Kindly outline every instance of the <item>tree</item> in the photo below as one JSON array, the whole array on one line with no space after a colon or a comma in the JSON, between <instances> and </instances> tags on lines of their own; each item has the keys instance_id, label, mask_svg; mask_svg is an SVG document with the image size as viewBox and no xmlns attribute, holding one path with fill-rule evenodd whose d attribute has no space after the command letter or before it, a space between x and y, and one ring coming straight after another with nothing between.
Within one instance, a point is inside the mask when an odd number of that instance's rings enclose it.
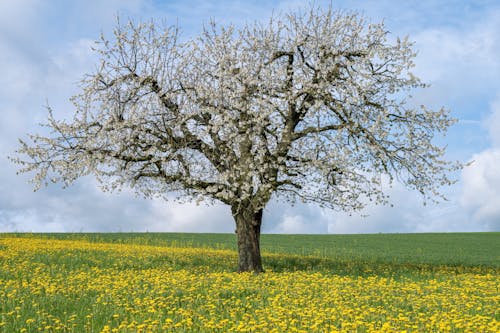
<instances>
[{"instance_id":1,"label":"tree","mask_svg":"<svg viewBox=\"0 0 500 333\"><path fill-rule=\"evenodd\" d=\"M433 111L423 107L412 107L408 102L408 94L414 88L426 87L411 72L415 53L408 39L393 38L381 24L371 24L358 14L312 8L304 13L275 17L268 23L248 25L238 31L234 26L220 27L213 22L196 38L180 43L177 27L159 27L154 22L118 24L111 41L102 36L96 47L101 61L95 71L81 81L81 93L72 98L76 113L71 121L56 120L49 109L48 125L51 135L31 135L32 143L22 141L14 161L23 165L21 172L35 171L36 190L50 180L68 185L81 176L94 174L107 191L129 186L145 197L163 196L168 193L192 200L212 199L229 205L236 224L239 257L237 270L263 272L259 243L263 209L272 197L289 201L315 202L324 207L346 211L360 210L369 200L382 205L389 200L382 187L382 179L397 180L428 198L440 196L439 187L454 182L446 175L462 166L443 160L444 150L432 143L435 134L443 134L454 121L444 109Z\"/></svg>"}]
</instances>

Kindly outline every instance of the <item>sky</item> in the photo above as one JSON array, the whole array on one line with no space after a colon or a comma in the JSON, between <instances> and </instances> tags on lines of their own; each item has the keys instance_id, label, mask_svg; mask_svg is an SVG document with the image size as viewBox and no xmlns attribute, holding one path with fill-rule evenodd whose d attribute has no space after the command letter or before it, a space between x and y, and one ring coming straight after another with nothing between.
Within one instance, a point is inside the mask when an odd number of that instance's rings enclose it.
<instances>
[{"instance_id":1,"label":"sky","mask_svg":"<svg viewBox=\"0 0 500 333\"><path fill-rule=\"evenodd\" d=\"M246 22L265 21L272 14L300 9L304 1L202 1L180 0L169 1L151 0L0 0L0 232L235 232L229 207L222 205L188 204L137 198L129 188L117 193L102 193L92 177L81 178L65 190L58 183L34 192L29 175L15 175L18 167L9 160L18 146L18 138L26 138L27 133L41 132L39 125L47 116L45 105L49 104L55 111L56 117L71 119L73 110L69 98L78 92L77 82L86 74L93 71L97 58L90 48L101 33L110 36L117 16L139 21L154 18L178 25L185 37L195 36L211 18L220 23L241 26ZM433 0L403 1L396 0L352 1L314 1L316 5L326 7L331 3L334 9L358 11L373 22L383 21L393 37L409 35L418 51L414 73L431 87L415 92L414 98L418 103L437 109L445 106L458 121L439 142L447 145L447 159L473 163L454 175L458 183L443 190L449 200L436 204L424 204L421 196L396 183L388 190L393 206L367 206L362 215L337 212L303 204L293 205L271 201L264 211L263 233L383 233L500 231L500 51L500 3L496 1L473 1Z\"/></svg>"}]
</instances>

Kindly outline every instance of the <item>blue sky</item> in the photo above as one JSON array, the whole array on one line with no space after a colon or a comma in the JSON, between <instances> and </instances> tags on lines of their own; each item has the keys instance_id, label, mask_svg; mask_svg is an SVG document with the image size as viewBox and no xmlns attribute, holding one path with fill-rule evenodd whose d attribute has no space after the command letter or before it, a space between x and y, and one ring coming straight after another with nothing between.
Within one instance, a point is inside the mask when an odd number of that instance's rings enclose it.
<instances>
[{"instance_id":1,"label":"blue sky","mask_svg":"<svg viewBox=\"0 0 500 333\"><path fill-rule=\"evenodd\" d=\"M96 59L90 48L101 32L109 35L114 25L116 15L137 20L164 19L169 23L178 24L186 37L196 35L210 18L222 23L241 25L245 22L267 20L272 12L295 10L303 5L303 1L193 1L111 0L19 0L0 1L0 232L19 231L75 232L82 231L152 231L233 232L234 228L228 207L221 205L210 206L139 199L126 189L119 194L105 194L100 191L91 177L80 179L72 187L62 190L60 185L52 185L34 193L26 175L15 176L16 168L7 158L16 148L18 138L39 130L37 126L47 116L43 106L49 102L58 117L70 118L72 114L69 98L78 91L76 84L84 74L93 70ZM419 53L416 60L415 73L432 87L414 93L415 102L436 108L447 107L459 121L440 142L448 144L448 158L475 162L457 175L458 183L446 190L449 201L436 205L423 206L421 197L397 184L389 189L394 207L368 206L364 213L367 217L323 210L313 205L297 205L293 207L282 203L271 202L265 211L263 231L269 233L340 233L500 231L500 99L500 4L496 1L403 1L381 0L377 1L332 1L334 8L359 11L374 22L383 20L393 36L409 35ZM327 6L331 1L315 1L318 6Z\"/></svg>"}]
</instances>

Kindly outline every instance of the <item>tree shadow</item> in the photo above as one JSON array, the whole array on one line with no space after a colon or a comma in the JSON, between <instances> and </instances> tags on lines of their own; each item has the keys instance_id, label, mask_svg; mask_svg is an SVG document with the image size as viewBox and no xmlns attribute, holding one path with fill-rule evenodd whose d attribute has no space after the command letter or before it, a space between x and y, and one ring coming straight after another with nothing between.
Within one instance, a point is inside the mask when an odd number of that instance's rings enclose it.
<instances>
[{"instance_id":1,"label":"tree shadow","mask_svg":"<svg viewBox=\"0 0 500 333\"><path fill-rule=\"evenodd\" d=\"M377 260L371 261L365 261L357 259L351 260L343 260L310 256L306 256L275 254L265 254L263 260L265 269L274 272L293 272L297 271L312 272L318 272L346 276L356 276L365 277L374 275L384 277L413 276L435 276L439 274L463 274L467 273L480 274L500 274L500 268L481 265L474 266L466 265L440 265L425 263L418 263L390 262Z\"/></svg>"}]
</instances>

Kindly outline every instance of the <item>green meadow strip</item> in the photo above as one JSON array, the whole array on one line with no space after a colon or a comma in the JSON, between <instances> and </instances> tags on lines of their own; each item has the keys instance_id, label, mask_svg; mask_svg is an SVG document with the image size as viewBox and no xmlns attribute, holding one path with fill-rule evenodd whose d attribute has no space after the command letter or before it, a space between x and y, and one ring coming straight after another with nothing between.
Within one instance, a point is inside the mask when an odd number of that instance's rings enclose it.
<instances>
[{"instance_id":1,"label":"green meadow strip","mask_svg":"<svg viewBox=\"0 0 500 333\"><path fill-rule=\"evenodd\" d=\"M485 234L373 235L333 236L265 235L264 239L284 242L265 249L264 261L267 272L259 275L234 273L236 252L229 248L230 235L159 234L15 234L1 234L0 239L0 333L27 332L332 332L500 332L498 251L485 253L482 249L495 250L499 233ZM466 241L482 240L466 257L459 254L473 249ZM436 250L445 247L446 243L455 253ZM414 250L426 245L435 250ZM408 242L411 237L423 243ZM472 258L480 259L475 265Z\"/></svg>"}]
</instances>

